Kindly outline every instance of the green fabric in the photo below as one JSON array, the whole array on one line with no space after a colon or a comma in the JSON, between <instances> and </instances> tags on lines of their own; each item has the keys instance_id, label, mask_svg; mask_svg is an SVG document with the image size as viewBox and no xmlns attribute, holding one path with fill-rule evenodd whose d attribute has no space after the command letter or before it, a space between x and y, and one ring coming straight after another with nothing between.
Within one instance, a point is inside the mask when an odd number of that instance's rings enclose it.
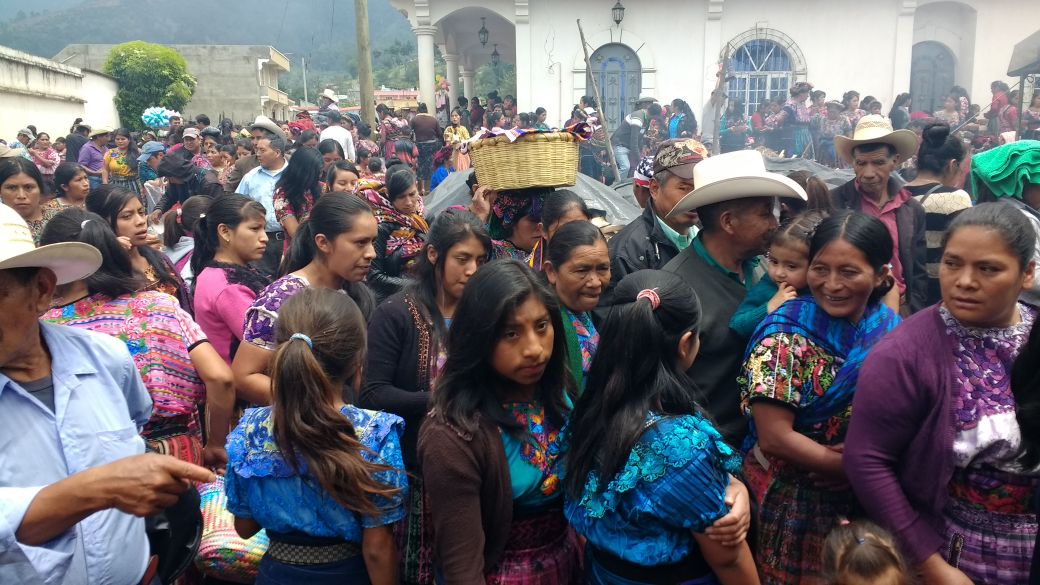
<instances>
[{"instance_id":1,"label":"green fabric","mask_svg":"<svg viewBox=\"0 0 1040 585\"><path fill-rule=\"evenodd\" d=\"M1040 140L1022 140L973 155L971 161L971 173L973 193L979 193L980 181L984 183L996 197L1004 197L1021 198L1023 182L1040 184Z\"/></svg>"},{"instance_id":2,"label":"green fabric","mask_svg":"<svg viewBox=\"0 0 1040 585\"><path fill-rule=\"evenodd\" d=\"M778 290L778 286L766 274L759 281L748 293L734 314L730 322L731 329L746 339L750 339L755 330L768 314L768 303Z\"/></svg>"},{"instance_id":3,"label":"green fabric","mask_svg":"<svg viewBox=\"0 0 1040 585\"><path fill-rule=\"evenodd\" d=\"M695 225L690 227L686 235L680 234L669 226L655 213L654 215L656 223L666 237L680 252L688 248L699 230Z\"/></svg>"},{"instance_id":4,"label":"green fabric","mask_svg":"<svg viewBox=\"0 0 1040 585\"><path fill-rule=\"evenodd\" d=\"M565 336L568 355L568 365L571 376L580 394L584 389L585 378L583 374L583 362L582 353L577 334L570 316L565 308L561 308L561 314Z\"/></svg>"},{"instance_id":5,"label":"green fabric","mask_svg":"<svg viewBox=\"0 0 1040 585\"><path fill-rule=\"evenodd\" d=\"M743 280L740 274L729 270L717 262L708 252L703 244L699 233L692 241L692 246L695 252L710 266L743 286L746 290L750 290L755 284L755 270L759 263L758 258L753 258L742 262Z\"/></svg>"}]
</instances>

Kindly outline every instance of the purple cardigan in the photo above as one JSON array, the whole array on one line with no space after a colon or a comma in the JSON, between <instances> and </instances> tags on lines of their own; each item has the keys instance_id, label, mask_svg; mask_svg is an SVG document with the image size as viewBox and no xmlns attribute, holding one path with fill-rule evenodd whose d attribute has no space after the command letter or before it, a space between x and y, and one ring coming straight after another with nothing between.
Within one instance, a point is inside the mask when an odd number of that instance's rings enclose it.
<instances>
[{"instance_id":1,"label":"purple cardigan","mask_svg":"<svg viewBox=\"0 0 1040 585\"><path fill-rule=\"evenodd\" d=\"M953 342L946 334L945 326L936 305L913 315L874 346L862 367L852 405L852 414L845 442L843 465L851 486L870 517L899 538L912 563L919 565L942 547L945 541L943 511L953 473L954 405L950 390L953 386L952 366L946 356L953 356Z\"/></svg>"}]
</instances>

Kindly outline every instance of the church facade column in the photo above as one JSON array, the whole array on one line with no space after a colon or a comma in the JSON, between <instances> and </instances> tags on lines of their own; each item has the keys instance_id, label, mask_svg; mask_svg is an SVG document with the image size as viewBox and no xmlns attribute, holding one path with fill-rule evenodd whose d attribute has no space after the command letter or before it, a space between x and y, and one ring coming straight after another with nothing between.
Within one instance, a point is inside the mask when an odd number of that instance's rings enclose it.
<instances>
[{"instance_id":1,"label":"church facade column","mask_svg":"<svg viewBox=\"0 0 1040 585\"><path fill-rule=\"evenodd\" d=\"M417 52L419 79L419 101L426 103L431 110L434 108L434 99L436 90L435 83L435 63L434 38L438 29L434 26L421 25L412 28L417 38Z\"/></svg>"},{"instance_id":2,"label":"church facade column","mask_svg":"<svg viewBox=\"0 0 1040 585\"><path fill-rule=\"evenodd\" d=\"M449 111L457 107L458 103L457 99L460 94L458 89L460 76L459 69L459 55L449 54L442 55L446 65L446 76L449 83L449 94L450 98Z\"/></svg>"}]
</instances>

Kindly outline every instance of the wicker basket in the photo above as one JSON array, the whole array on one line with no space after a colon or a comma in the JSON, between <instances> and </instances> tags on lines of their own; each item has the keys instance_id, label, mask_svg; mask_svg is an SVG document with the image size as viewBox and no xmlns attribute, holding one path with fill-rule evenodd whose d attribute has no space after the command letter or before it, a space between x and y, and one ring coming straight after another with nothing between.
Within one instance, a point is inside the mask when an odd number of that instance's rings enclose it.
<instances>
[{"instance_id":1,"label":"wicker basket","mask_svg":"<svg viewBox=\"0 0 1040 585\"><path fill-rule=\"evenodd\" d=\"M480 183L496 190L512 190L539 187L552 188L572 185L576 183L579 162L579 138L568 132L530 133L511 142L504 136L478 140L468 146L472 164Z\"/></svg>"}]
</instances>

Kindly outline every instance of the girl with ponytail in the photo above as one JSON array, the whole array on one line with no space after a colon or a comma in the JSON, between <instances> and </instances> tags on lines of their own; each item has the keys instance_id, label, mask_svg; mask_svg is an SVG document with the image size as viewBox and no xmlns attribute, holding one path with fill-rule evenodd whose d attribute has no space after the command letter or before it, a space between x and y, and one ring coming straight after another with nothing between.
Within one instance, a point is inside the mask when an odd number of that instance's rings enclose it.
<instances>
[{"instance_id":1,"label":"girl with ponytail","mask_svg":"<svg viewBox=\"0 0 1040 585\"><path fill-rule=\"evenodd\" d=\"M741 461L698 407L693 384L684 373L693 364L700 346L698 331L702 312L696 293L678 276L663 271L641 270L623 278L617 286L615 301L601 333L603 342L591 363L587 385L572 414L568 438L565 514L576 531L587 539L585 564L587 582L594 585L614 583L693 583L756 584L760 581L745 539L747 507L743 505L741 529L707 536L706 531L716 522L726 517L732 504L726 494Z\"/></svg>"},{"instance_id":2,"label":"girl with ponytail","mask_svg":"<svg viewBox=\"0 0 1040 585\"><path fill-rule=\"evenodd\" d=\"M222 467L226 461L224 445L229 428L235 398L230 371L208 340L205 333L172 296L147 289L147 282L134 268L128 252L104 219L96 214L71 207L54 217L45 229L41 239L47 243L78 242L89 244L101 251L104 261L99 270L82 280L60 286L52 308L41 318L50 323L75 327L113 336L125 342L154 404L150 419L141 434L151 449L195 464ZM206 415L199 418L200 408Z\"/></svg>"},{"instance_id":3,"label":"girl with ponytail","mask_svg":"<svg viewBox=\"0 0 1040 585\"><path fill-rule=\"evenodd\" d=\"M212 200L211 198L200 196L192 196L181 205L167 212L163 217L164 230L162 236L163 252L167 258L174 266L177 273L188 288L192 286L194 273L191 269L190 263L194 249L194 242L193 233L198 220L205 216Z\"/></svg>"},{"instance_id":4,"label":"girl with ponytail","mask_svg":"<svg viewBox=\"0 0 1040 585\"><path fill-rule=\"evenodd\" d=\"M248 409L228 440L229 459L225 488L237 531L245 539L266 528L271 544L260 565L257 585L271 585L283 583L392 585L397 583L396 556L391 525L405 516L406 481L400 447L403 420L395 415L362 409L342 401L341 390L345 382L360 383L366 351L365 321L356 304L348 296L326 289L312 288L296 294L282 305L274 333L279 344L271 365L272 406Z\"/></svg>"},{"instance_id":5,"label":"girl with ponytail","mask_svg":"<svg viewBox=\"0 0 1040 585\"><path fill-rule=\"evenodd\" d=\"M193 283L194 312L197 320L223 359L229 366L242 339L246 312L257 296L271 281L252 265L263 257L268 239L265 230L265 209L261 204L240 194L228 194L220 198L212 200L207 213L196 222L194 232L194 251L191 257L191 273L197 275Z\"/></svg>"},{"instance_id":6,"label":"girl with ponytail","mask_svg":"<svg viewBox=\"0 0 1040 585\"><path fill-rule=\"evenodd\" d=\"M290 297L307 288L324 288L343 291L357 303L366 319L374 305L373 297L363 283L375 254L373 245L377 231L377 222L370 205L354 195L342 193L329 193L317 199L310 219L302 223L282 264L280 277L261 292L246 312L243 334L243 344L239 347L232 364L237 390L241 397L254 404L265 405L270 403L270 380L268 369L276 347L275 328L282 304Z\"/></svg>"}]
</instances>

